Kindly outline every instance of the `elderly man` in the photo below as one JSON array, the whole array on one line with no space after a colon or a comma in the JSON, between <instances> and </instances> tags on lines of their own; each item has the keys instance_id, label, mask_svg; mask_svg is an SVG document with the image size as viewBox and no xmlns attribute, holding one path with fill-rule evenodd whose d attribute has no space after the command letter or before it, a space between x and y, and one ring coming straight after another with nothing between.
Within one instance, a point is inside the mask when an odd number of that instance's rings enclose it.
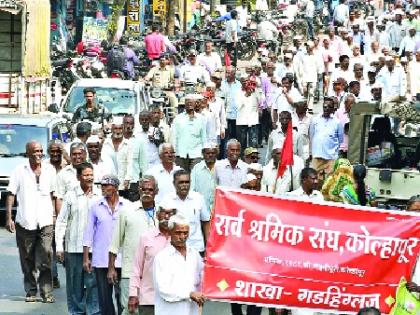
<instances>
[{"instance_id":1,"label":"elderly man","mask_svg":"<svg viewBox=\"0 0 420 315\"><path fill-rule=\"evenodd\" d=\"M313 119L310 125L310 138L312 146L312 162L313 168L317 170L318 173L324 173L327 177L333 170L334 161L338 158L339 147L343 140L344 129L337 118L333 116L334 108L334 104L332 98L324 98L323 111L322 115Z\"/></svg>"},{"instance_id":2,"label":"elderly man","mask_svg":"<svg viewBox=\"0 0 420 315\"><path fill-rule=\"evenodd\" d=\"M99 307L96 280L94 273L89 273L83 270L83 249L82 236L86 226L90 206L100 197L100 190L93 185L94 181L94 169L92 164L84 162L77 166L77 178L80 184L72 190L68 191L64 197L61 210L56 222L55 236L58 261L65 262L67 303L68 310L70 314L80 314L85 313L90 315L97 314L101 314ZM85 288L83 291L79 288Z\"/></svg>"},{"instance_id":3,"label":"elderly man","mask_svg":"<svg viewBox=\"0 0 420 315\"><path fill-rule=\"evenodd\" d=\"M124 138L123 133L123 123L121 117L116 117L112 123L111 132L111 137L105 139L102 149L102 156L104 159L108 159L112 161L115 169L120 183L119 189L121 197L127 197L129 192L130 174L128 165L129 161L131 155L132 147L130 140Z\"/></svg>"},{"instance_id":4,"label":"elderly man","mask_svg":"<svg viewBox=\"0 0 420 315\"><path fill-rule=\"evenodd\" d=\"M81 142L76 142L71 145L70 150L70 154L71 164L63 168L57 175L57 179L55 195L56 199L56 208L57 214L61 208L62 199L67 192L73 189L79 185L77 178L76 166L86 161L87 154L86 150L86 146Z\"/></svg>"},{"instance_id":5,"label":"elderly man","mask_svg":"<svg viewBox=\"0 0 420 315\"><path fill-rule=\"evenodd\" d=\"M131 275L135 250L140 237L144 233L150 228L157 227L156 214L155 197L158 191L158 187L155 179L151 176L145 176L140 180L139 187L139 191L140 201L134 203L132 207L123 208L118 214L118 220L113 233L111 244L109 248L108 281L114 284L118 281L118 276L115 265L117 254L121 251L123 256L122 261L120 286L121 292L121 305L124 309L123 314L128 314L127 307L129 292L129 280Z\"/></svg>"},{"instance_id":6,"label":"elderly man","mask_svg":"<svg viewBox=\"0 0 420 315\"><path fill-rule=\"evenodd\" d=\"M175 118L172 127L172 138L177 157L177 164L189 172L201 159L201 151L206 141L206 122L203 116L195 113L194 109L195 103L194 97L186 96L185 101L185 112L178 114Z\"/></svg>"},{"instance_id":7,"label":"elderly man","mask_svg":"<svg viewBox=\"0 0 420 315\"><path fill-rule=\"evenodd\" d=\"M240 160L241 150L241 145L238 140L232 139L227 142L226 150L226 154L227 158L216 162L215 171L216 184L229 187L235 188L239 188L244 180L248 171L248 164Z\"/></svg>"},{"instance_id":8,"label":"elderly man","mask_svg":"<svg viewBox=\"0 0 420 315\"><path fill-rule=\"evenodd\" d=\"M26 293L26 302L35 302L37 293L39 287L43 303L55 303L52 293L52 278L51 265L54 209L53 204L53 195L56 183L56 171L51 165L42 162L43 150L41 144L35 141L26 143L26 154L29 160L18 166L12 172L7 190L9 194L6 201L6 229L12 233L16 232L16 239L22 271L24 276L24 286ZM12 218L12 207L15 201L16 196L18 203L16 218L16 225ZM39 272L38 280L34 277L37 271Z\"/></svg>"},{"instance_id":9,"label":"elderly man","mask_svg":"<svg viewBox=\"0 0 420 315\"><path fill-rule=\"evenodd\" d=\"M172 205L177 211L177 213L188 219L190 228L190 233L188 241L188 245L200 252L203 253L205 249L205 241L207 240L209 233L210 212L209 212L204 199L202 195L190 189L191 185L190 174L184 170L179 170L174 173L174 177L173 179L176 192L174 193L170 193L164 197L162 203Z\"/></svg>"},{"instance_id":10,"label":"elderly man","mask_svg":"<svg viewBox=\"0 0 420 315\"><path fill-rule=\"evenodd\" d=\"M287 167L284 173L281 177L278 177L278 166L281 160L282 151L282 147L277 145L272 148L271 154L271 159L268 163L263 169L263 175L261 183L261 191L272 193L280 195L292 191L296 189L300 186L298 179L298 175L304 167L304 163L303 159L296 155L293 156L294 162L293 166L287 166Z\"/></svg>"},{"instance_id":11,"label":"elderly man","mask_svg":"<svg viewBox=\"0 0 420 315\"><path fill-rule=\"evenodd\" d=\"M129 313L134 314L138 309L138 313L142 315L154 315L154 301L155 293L153 281L153 264L155 256L170 243L170 237L168 227L169 219L176 213L176 209L173 209L171 205L166 205L162 204L157 210L156 217L159 224L158 227L152 228L142 234L135 250L135 255L132 273L130 279L128 309Z\"/></svg>"},{"instance_id":12,"label":"elderly man","mask_svg":"<svg viewBox=\"0 0 420 315\"><path fill-rule=\"evenodd\" d=\"M395 67L395 60L393 56L388 56L385 58L386 66L381 68L377 76L377 81L381 83L383 87L382 92L382 96L385 100L389 101L398 100L406 96L407 88L407 81L405 72L403 67Z\"/></svg>"},{"instance_id":13,"label":"elderly man","mask_svg":"<svg viewBox=\"0 0 420 315\"><path fill-rule=\"evenodd\" d=\"M163 198L167 194L171 192L175 192L175 188L173 184L173 173L181 168L174 163L175 159L175 152L173 146L169 143L164 143L159 146L159 153L160 163L154 166L146 171L146 175L150 175L155 178L159 188L159 191L156 197L156 203L159 205Z\"/></svg>"},{"instance_id":14,"label":"elderly man","mask_svg":"<svg viewBox=\"0 0 420 315\"><path fill-rule=\"evenodd\" d=\"M317 173L315 169L311 168L303 168L300 174L300 182L301 186L297 189L293 191L286 193L286 195L301 200L305 200L315 202L325 201L321 192L317 190L319 182Z\"/></svg>"},{"instance_id":15,"label":"elderly man","mask_svg":"<svg viewBox=\"0 0 420 315\"><path fill-rule=\"evenodd\" d=\"M201 279L203 267L203 262L201 257L197 250L187 245L187 241L190 231L189 221L180 215L173 215L169 220L168 227L171 240L170 244L157 254L154 260L153 269L153 273L155 293L155 306L154 315L198 315L200 306L204 304L205 298L203 294L199 292L201 285Z\"/></svg>"},{"instance_id":16,"label":"elderly man","mask_svg":"<svg viewBox=\"0 0 420 315\"><path fill-rule=\"evenodd\" d=\"M118 314L122 314L122 307L120 303L120 290L118 281L113 283L108 281L108 271L109 257L108 252L112 239L112 235L118 221L119 212L126 207L133 207L130 202L119 196L118 192L118 188L120 184L118 177L114 175L106 175L101 179L102 198L96 200L90 208L86 226L83 237L83 267L86 272L90 273L94 271L96 276L98 291L98 298L100 309L102 315L114 315L116 314L113 302L113 292L117 302ZM121 257L118 257L115 263L116 271L119 279L121 274ZM91 248L93 255L88 254Z\"/></svg>"},{"instance_id":17,"label":"elderly man","mask_svg":"<svg viewBox=\"0 0 420 315\"><path fill-rule=\"evenodd\" d=\"M66 160L64 158L64 150L62 142L59 140L51 140L48 144L47 152L50 158L46 160L46 162L52 165L55 169L57 173L63 169L67 164Z\"/></svg>"},{"instance_id":18,"label":"elderly man","mask_svg":"<svg viewBox=\"0 0 420 315\"><path fill-rule=\"evenodd\" d=\"M208 144L204 146L202 151L203 159L204 160L195 165L191 173L191 190L200 193L204 197L206 204L208 212L210 213L213 207L215 187L216 187L216 181L214 171L215 167L216 159L218 152L217 147L213 144Z\"/></svg>"},{"instance_id":19,"label":"elderly man","mask_svg":"<svg viewBox=\"0 0 420 315\"><path fill-rule=\"evenodd\" d=\"M101 143L100 138L96 135L94 135L89 137L86 143L88 153L89 157L89 161L92 165L94 169L94 183L99 184L103 176L107 174L112 174L116 175L117 174L112 161L108 159L104 160L101 155Z\"/></svg>"},{"instance_id":20,"label":"elderly man","mask_svg":"<svg viewBox=\"0 0 420 315\"><path fill-rule=\"evenodd\" d=\"M222 68L221 58L219 54L213 51L213 44L211 40L207 40L205 43L205 51L198 56L198 63L208 71L210 75L217 69Z\"/></svg>"}]
</instances>

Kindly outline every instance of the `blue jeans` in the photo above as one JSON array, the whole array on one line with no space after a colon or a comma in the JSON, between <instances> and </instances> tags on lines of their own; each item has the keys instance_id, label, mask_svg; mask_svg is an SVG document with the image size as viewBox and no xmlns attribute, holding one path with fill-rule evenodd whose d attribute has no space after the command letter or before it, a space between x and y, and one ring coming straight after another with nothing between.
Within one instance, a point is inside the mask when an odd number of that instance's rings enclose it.
<instances>
[{"instance_id":1,"label":"blue jeans","mask_svg":"<svg viewBox=\"0 0 420 315\"><path fill-rule=\"evenodd\" d=\"M101 314L98 301L98 293L95 274L94 272L88 273L83 270L83 253L65 253L66 286L68 310L71 315L76 314L99 315Z\"/></svg>"},{"instance_id":2,"label":"blue jeans","mask_svg":"<svg viewBox=\"0 0 420 315\"><path fill-rule=\"evenodd\" d=\"M308 23L307 33L308 39L313 39L314 37L314 30L313 17L306 17L307 25Z\"/></svg>"}]
</instances>

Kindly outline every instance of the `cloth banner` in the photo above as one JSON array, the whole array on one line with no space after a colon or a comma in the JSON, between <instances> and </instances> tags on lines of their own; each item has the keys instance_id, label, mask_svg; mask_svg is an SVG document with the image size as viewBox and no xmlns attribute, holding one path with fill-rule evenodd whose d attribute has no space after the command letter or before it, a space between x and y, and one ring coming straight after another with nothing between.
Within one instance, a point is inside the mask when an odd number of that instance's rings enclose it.
<instances>
[{"instance_id":1,"label":"cloth banner","mask_svg":"<svg viewBox=\"0 0 420 315\"><path fill-rule=\"evenodd\" d=\"M218 187L216 191L214 211L208 243L204 275L203 292L209 299L289 308L305 308L332 313L353 313L364 307L374 306L380 309L382 313L389 313L395 301L395 293L401 278L411 279L419 248L420 216L415 213L398 211L387 211L358 206L353 207L332 203L317 204L293 199L284 199L262 193Z\"/></svg>"}]
</instances>

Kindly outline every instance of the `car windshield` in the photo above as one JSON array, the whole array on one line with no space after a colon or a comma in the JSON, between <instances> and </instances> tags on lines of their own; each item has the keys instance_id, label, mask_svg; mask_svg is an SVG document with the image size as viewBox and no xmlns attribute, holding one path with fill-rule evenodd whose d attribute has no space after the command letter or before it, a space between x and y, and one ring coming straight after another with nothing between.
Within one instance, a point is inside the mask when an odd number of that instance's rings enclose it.
<instances>
[{"instance_id":1,"label":"car windshield","mask_svg":"<svg viewBox=\"0 0 420 315\"><path fill-rule=\"evenodd\" d=\"M48 129L44 127L39 127L22 125L8 124L0 124L0 156L15 156L24 155L26 151L26 143L30 141L36 141L40 142L44 149L47 148L49 138L48 133Z\"/></svg>"},{"instance_id":2,"label":"car windshield","mask_svg":"<svg viewBox=\"0 0 420 315\"><path fill-rule=\"evenodd\" d=\"M96 103L102 104L108 109L110 113L115 114L135 114L136 112L137 97L135 92L133 90L107 87L108 88L95 87L96 95ZM74 87L71 91L65 107L67 112L74 113L77 108L85 103L84 95L83 93L84 87Z\"/></svg>"}]
</instances>

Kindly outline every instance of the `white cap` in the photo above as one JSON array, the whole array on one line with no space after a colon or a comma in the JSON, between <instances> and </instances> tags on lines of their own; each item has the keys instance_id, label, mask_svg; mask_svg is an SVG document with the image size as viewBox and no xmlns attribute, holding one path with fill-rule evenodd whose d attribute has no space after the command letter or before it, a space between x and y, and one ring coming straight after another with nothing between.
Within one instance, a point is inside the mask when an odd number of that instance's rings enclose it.
<instances>
[{"instance_id":1,"label":"white cap","mask_svg":"<svg viewBox=\"0 0 420 315\"><path fill-rule=\"evenodd\" d=\"M278 142L274 144L272 150L277 149L281 149L282 151L283 147L283 143L279 144L281 143Z\"/></svg>"},{"instance_id":2,"label":"white cap","mask_svg":"<svg viewBox=\"0 0 420 315\"><path fill-rule=\"evenodd\" d=\"M286 53L284 56L284 58L292 59L293 57L294 56L290 53Z\"/></svg>"},{"instance_id":3,"label":"white cap","mask_svg":"<svg viewBox=\"0 0 420 315\"><path fill-rule=\"evenodd\" d=\"M203 149L213 149L217 148L217 144L213 142L206 142L205 144L204 142Z\"/></svg>"},{"instance_id":4,"label":"white cap","mask_svg":"<svg viewBox=\"0 0 420 315\"><path fill-rule=\"evenodd\" d=\"M121 116L114 116L112 120L112 125L122 125L123 123L123 117Z\"/></svg>"},{"instance_id":5,"label":"white cap","mask_svg":"<svg viewBox=\"0 0 420 315\"><path fill-rule=\"evenodd\" d=\"M383 87L383 86L380 82L376 81L371 87L371 89L376 89L374 88L378 89L378 88L382 89Z\"/></svg>"},{"instance_id":6,"label":"white cap","mask_svg":"<svg viewBox=\"0 0 420 315\"><path fill-rule=\"evenodd\" d=\"M388 55L388 56L385 57L385 61L390 61L395 59L393 57Z\"/></svg>"},{"instance_id":7,"label":"white cap","mask_svg":"<svg viewBox=\"0 0 420 315\"><path fill-rule=\"evenodd\" d=\"M401 57L400 62L408 62L408 60L406 56L402 56L404 57Z\"/></svg>"},{"instance_id":8,"label":"white cap","mask_svg":"<svg viewBox=\"0 0 420 315\"><path fill-rule=\"evenodd\" d=\"M214 82L210 81L206 83L206 87L213 88L217 87L216 86L216 84Z\"/></svg>"},{"instance_id":9,"label":"white cap","mask_svg":"<svg viewBox=\"0 0 420 315\"><path fill-rule=\"evenodd\" d=\"M92 135L87 139L86 144L91 143L99 143L101 142L99 137L96 135Z\"/></svg>"},{"instance_id":10,"label":"white cap","mask_svg":"<svg viewBox=\"0 0 420 315\"><path fill-rule=\"evenodd\" d=\"M404 12L400 9L396 9L394 12L395 15L404 15Z\"/></svg>"},{"instance_id":11,"label":"white cap","mask_svg":"<svg viewBox=\"0 0 420 315\"><path fill-rule=\"evenodd\" d=\"M311 48L313 48L315 45L313 41L307 41L307 46Z\"/></svg>"}]
</instances>

